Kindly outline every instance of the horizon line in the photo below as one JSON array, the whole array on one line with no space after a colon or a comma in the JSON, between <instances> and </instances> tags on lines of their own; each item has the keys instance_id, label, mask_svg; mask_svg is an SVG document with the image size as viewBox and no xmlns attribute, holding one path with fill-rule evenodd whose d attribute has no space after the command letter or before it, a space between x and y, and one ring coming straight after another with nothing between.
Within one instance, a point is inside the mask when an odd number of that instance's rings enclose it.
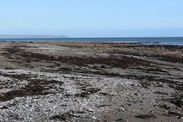
<instances>
[{"instance_id":1,"label":"horizon line","mask_svg":"<svg viewBox=\"0 0 183 122\"><path fill-rule=\"evenodd\" d=\"M94 36L96 37L92 36L79 36L73 37L75 36L60 35L56 34L58 35L55 34L54 36L54 34L46 35L47 34L43 35L45 34L41 35L36 34L30 35L19 34L21 35L16 34L18 35L14 34L16 35L12 34L13 35L6 34L8 35L4 34L2 35L0 35L0 38L183 38L183 36Z\"/></svg>"}]
</instances>

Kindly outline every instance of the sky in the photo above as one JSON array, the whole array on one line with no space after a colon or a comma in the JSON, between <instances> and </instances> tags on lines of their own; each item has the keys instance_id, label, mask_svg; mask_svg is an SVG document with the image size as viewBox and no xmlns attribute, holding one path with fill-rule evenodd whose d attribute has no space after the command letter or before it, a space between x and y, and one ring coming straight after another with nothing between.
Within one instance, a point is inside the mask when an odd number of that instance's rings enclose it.
<instances>
[{"instance_id":1,"label":"sky","mask_svg":"<svg viewBox=\"0 0 183 122\"><path fill-rule=\"evenodd\" d=\"M70 37L154 37L177 36L183 36L183 0L0 0L0 35L64 35Z\"/></svg>"}]
</instances>

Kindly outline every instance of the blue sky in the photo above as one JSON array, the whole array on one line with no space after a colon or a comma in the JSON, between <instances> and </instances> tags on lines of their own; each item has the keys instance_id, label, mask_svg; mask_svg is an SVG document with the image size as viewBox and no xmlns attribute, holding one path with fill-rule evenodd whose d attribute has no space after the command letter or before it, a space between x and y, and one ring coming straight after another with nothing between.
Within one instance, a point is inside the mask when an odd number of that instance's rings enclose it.
<instances>
[{"instance_id":1,"label":"blue sky","mask_svg":"<svg viewBox=\"0 0 183 122\"><path fill-rule=\"evenodd\" d=\"M183 0L0 0L0 34L27 35L66 35L72 37L122 37L153 36L183 36Z\"/></svg>"}]
</instances>

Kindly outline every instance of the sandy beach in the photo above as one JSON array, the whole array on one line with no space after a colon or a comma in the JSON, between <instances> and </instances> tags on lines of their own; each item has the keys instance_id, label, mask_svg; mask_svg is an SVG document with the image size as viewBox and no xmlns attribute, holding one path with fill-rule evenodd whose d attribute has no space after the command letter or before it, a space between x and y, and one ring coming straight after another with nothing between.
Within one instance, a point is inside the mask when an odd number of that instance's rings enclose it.
<instances>
[{"instance_id":1,"label":"sandy beach","mask_svg":"<svg viewBox=\"0 0 183 122\"><path fill-rule=\"evenodd\" d=\"M116 43L102 43L60 42L0 42L0 121L37 122L47 121L84 122L171 122L183 122L183 46L169 46Z\"/></svg>"}]
</instances>

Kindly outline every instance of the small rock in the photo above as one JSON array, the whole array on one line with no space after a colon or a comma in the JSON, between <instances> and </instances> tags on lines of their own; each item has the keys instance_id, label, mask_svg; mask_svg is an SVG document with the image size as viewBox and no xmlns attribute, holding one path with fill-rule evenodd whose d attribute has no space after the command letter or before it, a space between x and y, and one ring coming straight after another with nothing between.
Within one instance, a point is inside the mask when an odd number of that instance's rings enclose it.
<instances>
[{"instance_id":1,"label":"small rock","mask_svg":"<svg viewBox=\"0 0 183 122\"><path fill-rule=\"evenodd\" d=\"M97 118L95 116L91 116L93 117L91 118L96 120Z\"/></svg>"},{"instance_id":2,"label":"small rock","mask_svg":"<svg viewBox=\"0 0 183 122\"><path fill-rule=\"evenodd\" d=\"M4 106L0 106L0 109L8 109L8 107Z\"/></svg>"},{"instance_id":3,"label":"small rock","mask_svg":"<svg viewBox=\"0 0 183 122\"><path fill-rule=\"evenodd\" d=\"M86 111L90 112L94 112L94 110L90 108L86 108L85 107Z\"/></svg>"},{"instance_id":4,"label":"small rock","mask_svg":"<svg viewBox=\"0 0 183 122\"><path fill-rule=\"evenodd\" d=\"M125 111L125 108L123 107L118 108L123 111Z\"/></svg>"}]
</instances>

